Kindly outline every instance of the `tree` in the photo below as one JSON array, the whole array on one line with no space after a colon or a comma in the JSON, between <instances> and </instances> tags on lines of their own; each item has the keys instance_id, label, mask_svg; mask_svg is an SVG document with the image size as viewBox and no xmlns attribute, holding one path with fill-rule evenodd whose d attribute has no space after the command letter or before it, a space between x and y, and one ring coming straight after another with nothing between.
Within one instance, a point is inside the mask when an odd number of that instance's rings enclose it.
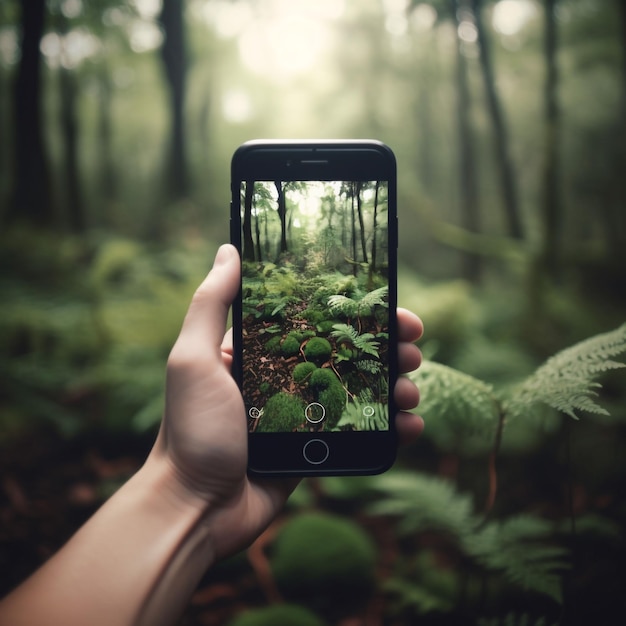
<instances>
[{"instance_id":1,"label":"tree","mask_svg":"<svg viewBox=\"0 0 626 626\"><path fill-rule=\"evenodd\" d=\"M467 60L465 56L460 38L457 36L456 46L457 110L457 123L459 143L460 202L463 226L470 232L480 232L480 223L474 141L470 119L471 100L469 86ZM480 275L481 269L480 259L476 254L467 253L463 265L463 272L468 280L477 281ZM456 26L457 34L463 20L462 8L459 0L450 0L450 6Z\"/></svg>"},{"instance_id":2,"label":"tree","mask_svg":"<svg viewBox=\"0 0 626 626\"><path fill-rule=\"evenodd\" d=\"M281 227L280 252L281 253L288 251L286 232L287 229L286 224L286 201L284 184L280 181L275 181L275 184L277 192L277 210L280 220Z\"/></svg>"},{"instance_id":3,"label":"tree","mask_svg":"<svg viewBox=\"0 0 626 626\"><path fill-rule=\"evenodd\" d=\"M50 197L49 173L42 129L41 106L41 57L39 46L44 29L46 0L21 0L21 55L14 88L15 149L15 177L13 185L13 194L9 219L14 220L25 220L37 226L49 226L52 221L52 203Z\"/></svg>"},{"instance_id":4,"label":"tree","mask_svg":"<svg viewBox=\"0 0 626 626\"><path fill-rule=\"evenodd\" d=\"M489 40L482 19L482 0L472 0L472 4L480 54L480 65L485 89L486 99L492 125L494 144L503 204L508 225L509 235L516 239L523 239L523 228L518 199L516 180L510 154L508 133L501 104L496 89Z\"/></svg>"},{"instance_id":5,"label":"tree","mask_svg":"<svg viewBox=\"0 0 626 626\"><path fill-rule=\"evenodd\" d=\"M189 178L186 154L184 122L185 89L186 85L187 66L186 41L184 23L184 0L163 0L162 9L159 19L163 29L165 37L161 50L167 81L170 93L171 117L169 152L166 162L166 179L168 183L168 191L174 198L187 196L189 189Z\"/></svg>"}]
</instances>

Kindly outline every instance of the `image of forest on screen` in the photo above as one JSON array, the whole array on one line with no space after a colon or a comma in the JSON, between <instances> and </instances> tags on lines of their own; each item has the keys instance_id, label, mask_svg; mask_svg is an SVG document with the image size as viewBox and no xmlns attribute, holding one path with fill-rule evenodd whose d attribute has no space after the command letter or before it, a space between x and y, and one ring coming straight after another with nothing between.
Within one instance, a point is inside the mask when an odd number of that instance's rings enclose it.
<instances>
[{"instance_id":1,"label":"image of forest on screen","mask_svg":"<svg viewBox=\"0 0 626 626\"><path fill-rule=\"evenodd\" d=\"M250 432L310 432L387 430L389 426L388 404L389 392L388 350L389 327L388 244L388 184L384 181L255 181L241 185L242 267L243 391Z\"/></svg>"}]
</instances>

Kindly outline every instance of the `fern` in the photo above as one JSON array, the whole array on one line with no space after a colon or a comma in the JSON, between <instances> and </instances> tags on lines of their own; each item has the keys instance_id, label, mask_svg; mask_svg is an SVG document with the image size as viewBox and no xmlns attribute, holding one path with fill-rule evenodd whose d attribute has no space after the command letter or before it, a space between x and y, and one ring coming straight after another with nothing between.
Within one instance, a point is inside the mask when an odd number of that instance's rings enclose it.
<instances>
[{"instance_id":1,"label":"fern","mask_svg":"<svg viewBox=\"0 0 626 626\"><path fill-rule=\"evenodd\" d=\"M468 536L480 522L473 512L473 503L468 495L458 493L452 483L443 479L407 471L395 471L372 478L372 487L380 493L380 499L371 505L368 510L371 514L399 516L398 530L403 534L435 530L444 532L457 539Z\"/></svg>"},{"instance_id":2,"label":"fern","mask_svg":"<svg viewBox=\"0 0 626 626\"><path fill-rule=\"evenodd\" d=\"M357 317L361 317L371 315L373 310L377 306L389 307L386 299L389 287L385 286L366 293L361 298L350 298L344 295L334 295L329 297L327 304L331 312L339 314L348 318Z\"/></svg>"},{"instance_id":3,"label":"fern","mask_svg":"<svg viewBox=\"0 0 626 626\"><path fill-rule=\"evenodd\" d=\"M614 357L626 351L626 323L615 330L592 337L562 351L549 359L518 387L504 404L505 413L510 417L524 415L532 406L545 404L578 420L577 410L608 416L608 411L596 403L593 398L598 395L596 390L602 386L595 380L602 374L608 371L625 367L624 363L613 360Z\"/></svg>"},{"instance_id":4,"label":"fern","mask_svg":"<svg viewBox=\"0 0 626 626\"><path fill-rule=\"evenodd\" d=\"M353 326L345 324L334 324L331 334L339 343L346 343L351 345L358 351L376 357L380 356L378 348L380 344L372 333L359 333Z\"/></svg>"},{"instance_id":5,"label":"fern","mask_svg":"<svg viewBox=\"0 0 626 626\"><path fill-rule=\"evenodd\" d=\"M350 430L365 431L386 430L389 424L388 417L388 409L387 405L373 402L368 402L362 403L356 400L346 406L338 423L335 430ZM367 411L364 413L365 406L371 407L372 411Z\"/></svg>"},{"instance_id":6,"label":"fern","mask_svg":"<svg viewBox=\"0 0 626 626\"><path fill-rule=\"evenodd\" d=\"M500 407L496 396L491 386L475 378L444 365L426 359L417 371L408 376L419 385L421 395L420 412L427 420L429 436L443 449L462 449L467 452L484 451L492 445L500 416Z\"/></svg>"},{"instance_id":7,"label":"fern","mask_svg":"<svg viewBox=\"0 0 626 626\"><path fill-rule=\"evenodd\" d=\"M562 602L561 574L568 566L567 559L568 551L561 546L550 545L549 540L554 531L554 525L550 522L534 516L526 515L519 515L504 521L491 523L472 536L471 541L466 543L466 551L487 569L502 571L505 577L511 582L519 585L523 588L549 596L558 603Z\"/></svg>"}]
</instances>

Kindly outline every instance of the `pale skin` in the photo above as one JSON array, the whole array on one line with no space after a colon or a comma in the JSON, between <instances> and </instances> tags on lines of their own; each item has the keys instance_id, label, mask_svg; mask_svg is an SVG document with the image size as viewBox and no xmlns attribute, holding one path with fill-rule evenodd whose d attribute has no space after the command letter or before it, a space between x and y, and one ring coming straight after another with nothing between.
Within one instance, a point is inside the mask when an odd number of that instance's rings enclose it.
<instances>
[{"instance_id":1,"label":"pale skin","mask_svg":"<svg viewBox=\"0 0 626 626\"><path fill-rule=\"evenodd\" d=\"M293 479L252 480L246 475L247 428L242 398L231 373L232 345L230 332L224 333L229 309L238 289L240 263L236 249L227 243L219 249L212 269L195 294L167 364L165 412L157 439L143 467L103 505L70 541L19 587L0 602L0 626L128 626L157 626L174 624L184 610L203 573L217 561L249 546L278 514L298 481ZM408 442L418 436L424 426L420 417L410 412L419 402L419 391L407 378L400 377L393 392L398 408L396 426L401 441ZM398 309L399 371L404 374L417 368L422 358L414 343L422 334L422 324L418 317L404 309Z\"/></svg>"}]
</instances>

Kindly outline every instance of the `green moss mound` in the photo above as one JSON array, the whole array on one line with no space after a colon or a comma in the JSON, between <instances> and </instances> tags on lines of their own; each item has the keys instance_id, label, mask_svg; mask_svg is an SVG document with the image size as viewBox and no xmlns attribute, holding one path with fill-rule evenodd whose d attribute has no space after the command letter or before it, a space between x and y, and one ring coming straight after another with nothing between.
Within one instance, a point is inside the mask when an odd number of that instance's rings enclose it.
<instances>
[{"instance_id":1,"label":"green moss mound","mask_svg":"<svg viewBox=\"0 0 626 626\"><path fill-rule=\"evenodd\" d=\"M292 431L300 425L304 420L304 415L305 405L300 399L296 397L283 392L279 392L270 398L264 408L263 416L260 419L257 428L257 432L288 432Z\"/></svg>"},{"instance_id":2,"label":"green moss mound","mask_svg":"<svg viewBox=\"0 0 626 626\"><path fill-rule=\"evenodd\" d=\"M270 560L273 574L280 591L288 601L302 604L329 618L348 613L365 604L374 587L375 577L376 549L369 536L356 524L344 518L324 513L307 513L294 518L283 527L276 538Z\"/></svg>"},{"instance_id":3,"label":"green moss mound","mask_svg":"<svg viewBox=\"0 0 626 626\"><path fill-rule=\"evenodd\" d=\"M297 337L294 333L289 333L282 342L281 347L281 351L283 355L287 357L295 355L299 353L301 343Z\"/></svg>"},{"instance_id":4,"label":"green moss mound","mask_svg":"<svg viewBox=\"0 0 626 626\"><path fill-rule=\"evenodd\" d=\"M281 350L281 336L274 336L264 345L268 353L273 354L279 354Z\"/></svg>"},{"instance_id":5,"label":"green moss mound","mask_svg":"<svg viewBox=\"0 0 626 626\"><path fill-rule=\"evenodd\" d=\"M332 352L332 346L327 339L320 337L314 337L309 340L304 349L304 353L307 359L316 363L321 363L329 359Z\"/></svg>"},{"instance_id":6,"label":"green moss mound","mask_svg":"<svg viewBox=\"0 0 626 626\"><path fill-rule=\"evenodd\" d=\"M344 409L346 400L346 394L339 380L332 370L328 369L318 369L311 374L309 382L310 387L315 392L317 401L325 407L326 411L326 430L334 429L340 419Z\"/></svg>"},{"instance_id":7,"label":"green moss mound","mask_svg":"<svg viewBox=\"0 0 626 626\"><path fill-rule=\"evenodd\" d=\"M326 626L323 621L310 611L301 606L286 604L281 605L275 605L251 610L241 614L229 623L229 626Z\"/></svg>"},{"instance_id":8,"label":"green moss mound","mask_svg":"<svg viewBox=\"0 0 626 626\"><path fill-rule=\"evenodd\" d=\"M297 383L301 383L305 381L317 367L314 363L310 362L304 362L296 365L293 370L292 375L293 380Z\"/></svg>"}]
</instances>

